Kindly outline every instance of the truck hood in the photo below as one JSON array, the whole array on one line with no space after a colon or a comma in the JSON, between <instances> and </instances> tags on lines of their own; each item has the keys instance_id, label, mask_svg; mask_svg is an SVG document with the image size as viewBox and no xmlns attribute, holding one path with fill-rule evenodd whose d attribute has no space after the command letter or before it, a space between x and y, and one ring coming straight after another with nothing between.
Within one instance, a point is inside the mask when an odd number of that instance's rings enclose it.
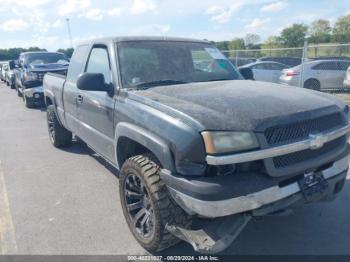
<instances>
[{"instance_id":1,"label":"truck hood","mask_svg":"<svg viewBox=\"0 0 350 262\"><path fill-rule=\"evenodd\" d=\"M345 104L333 96L319 92L305 89L264 82L240 80L222 81L199 83L192 83L179 85L163 86L132 92L143 102L173 116L180 119L185 114L195 122L202 124L202 129L211 130L252 131L263 131L265 127L286 122L293 122L335 112L343 111Z\"/></svg>"},{"instance_id":2,"label":"truck hood","mask_svg":"<svg viewBox=\"0 0 350 262\"><path fill-rule=\"evenodd\" d=\"M28 65L28 69L32 70L30 71L41 72L52 71L67 70L69 64L67 63L51 63L49 64L32 64Z\"/></svg>"}]
</instances>

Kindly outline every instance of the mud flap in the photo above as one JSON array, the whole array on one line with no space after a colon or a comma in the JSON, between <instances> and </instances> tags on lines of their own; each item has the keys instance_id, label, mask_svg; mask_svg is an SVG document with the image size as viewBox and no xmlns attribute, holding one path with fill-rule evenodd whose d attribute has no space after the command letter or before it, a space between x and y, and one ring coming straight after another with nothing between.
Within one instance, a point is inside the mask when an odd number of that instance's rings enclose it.
<instances>
[{"instance_id":1,"label":"mud flap","mask_svg":"<svg viewBox=\"0 0 350 262\"><path fill-rule=\"evenodd\" d=\"M195 251L202 253L208 253L212 254L220 252L227 248L237 237L245 227L250 220L251 216L244 214L238 214L214 219L209 222L207 226L201 229L196 230L192 230L186 229L171 225L166 225L166 229L174 235L182 240L187 242L192 245Z\"/></svg>"}]
</instances>

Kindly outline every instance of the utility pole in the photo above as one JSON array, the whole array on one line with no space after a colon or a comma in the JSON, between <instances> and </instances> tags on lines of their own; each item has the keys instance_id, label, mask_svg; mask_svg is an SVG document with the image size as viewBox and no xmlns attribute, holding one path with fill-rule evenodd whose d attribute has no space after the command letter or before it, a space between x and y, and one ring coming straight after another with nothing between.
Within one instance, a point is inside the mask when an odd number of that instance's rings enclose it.
<instances>
[{"instance_id":1,"label":"utility pole","mask_svg":"<svg viewBox=\"0 0 350 262\"><path fill-rule=\"evenodd\" d=\"M73 44L71 32L70 25L70 19L68 18L66 18L68 33L69 40L70 44L70 47L73 48Z\"/></svg>"}]
</instances>

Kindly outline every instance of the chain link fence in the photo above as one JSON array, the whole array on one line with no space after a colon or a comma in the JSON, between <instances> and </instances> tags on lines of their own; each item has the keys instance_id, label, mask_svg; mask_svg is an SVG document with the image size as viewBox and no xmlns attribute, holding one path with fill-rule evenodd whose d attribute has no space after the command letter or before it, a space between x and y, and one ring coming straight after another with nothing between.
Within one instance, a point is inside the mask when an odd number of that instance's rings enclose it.
<instances>
[{"instance_id":1,"label":"chain link fence","mask_svg":"<svg viewBox=\"0 0 350 262\"><path fill-rule=\"evenodd\" d=\"M255 80L272 82L312 89L320 91L333 92L346 92L350 91L350 70L346 70L350 67L350 44L328 44L310 45L305 43L304 47L296 48L277 48L265 49L243 50L227 50L223 52L237 68L245 68L249 67L253 72L253 76Z\"/></svg>"}]
</instances>

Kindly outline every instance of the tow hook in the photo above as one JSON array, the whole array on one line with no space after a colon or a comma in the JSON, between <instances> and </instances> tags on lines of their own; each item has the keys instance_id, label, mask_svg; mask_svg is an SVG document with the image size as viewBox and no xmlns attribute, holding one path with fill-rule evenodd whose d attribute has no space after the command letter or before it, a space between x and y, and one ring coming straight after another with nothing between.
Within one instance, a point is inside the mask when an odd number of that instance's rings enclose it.
<instances>
[{"instance_id":1,"label":"tow hook","mask_svg":"<svg viewBox=\"0 0 350 262\"><path fill-rule=\"evenodd\" d=\"M166 225L166 229L174 235L182 240L187 242L192 245L195 251L202 253L213 254L220 252L228 247L238 236L245 227L250 220L251 216L247 214L238 214L214 219L208 223L205 227L197 230L186 229L172 225Z\"/></svg>"}]
</instances>

